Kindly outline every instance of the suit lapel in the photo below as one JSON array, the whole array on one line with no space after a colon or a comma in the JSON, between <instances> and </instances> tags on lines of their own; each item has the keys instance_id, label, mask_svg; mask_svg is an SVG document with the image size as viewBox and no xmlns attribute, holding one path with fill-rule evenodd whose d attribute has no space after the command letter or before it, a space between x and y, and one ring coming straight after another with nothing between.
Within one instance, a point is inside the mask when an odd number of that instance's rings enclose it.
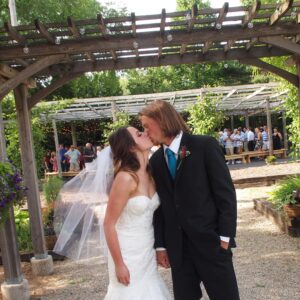
<instances>
[{"instance_id":1,"label":"suit lapel","mask_svg":"<svg viewBox=\"0 0 300 300\"><path fill-rule=\"evenodd\" d=\"M178 153L177 166L176 174L175 179L175 183L178 181L181 175L183 167L184 167L185 161L188 158L186 157L180 160L180 156L181 150L183 146L186 147L187 150L189 150L189 134L185 133L183 133Z\"/></svg>"}]
</instances>

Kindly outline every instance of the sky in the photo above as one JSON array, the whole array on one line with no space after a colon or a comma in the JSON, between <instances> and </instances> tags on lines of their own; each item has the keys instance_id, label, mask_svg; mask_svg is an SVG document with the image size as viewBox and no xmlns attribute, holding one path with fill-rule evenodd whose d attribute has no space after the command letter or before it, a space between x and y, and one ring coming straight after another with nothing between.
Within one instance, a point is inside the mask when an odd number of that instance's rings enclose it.
<instances>
[{"instance_id":1,"label":"sky","mask_svg":"<svg viewBox=\"0 0 300 300\"><path fill-rule=\"evenodd\" d=\"M115 2L119 6L126 6L129 12L135 12L136 15L141 15L156 14L161 13L162 8L166 8L166 12L172 12L176 11L176 0L146 0L148 1L142 0L113 0L109 2ZM225 0L210 0L211 7L216 8L222 7L223 3L227 1ZM240 6L240 0L227 0L229 2L229 6ZM108 1L99 0L100 3L104 3Z\"/></svg>"}]
</instances>

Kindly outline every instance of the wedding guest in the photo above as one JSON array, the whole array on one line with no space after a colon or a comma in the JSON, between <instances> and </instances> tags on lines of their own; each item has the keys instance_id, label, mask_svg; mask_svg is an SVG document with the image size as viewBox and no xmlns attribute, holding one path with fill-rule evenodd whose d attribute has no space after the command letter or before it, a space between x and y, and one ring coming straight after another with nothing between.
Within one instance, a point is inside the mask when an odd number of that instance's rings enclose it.
<instances>
[{"instance_id":1,"label":"wedding guest","mask_svg":"<svg viewBox=\"0 0 300 300\"><path fill-rule=\"evenodd\" d=\"M277 127L274 127L273 132L272 138L273 142L273 148L274 150L278 150L282 148L282 136Z\"/></svg>"},{"instance_id":2,"label":"wedding guest","mask_svg":"<svg viewBox=\"0 0 300 300\"><path fill-rule=\"evenodd\" d=\"M65 154L66 157L69 158L70 164L70 171L78 171L80 170L79 165L79 158L81 154L75 147L74 145L71 145L70 148Z\"/></svg>"}]
</instances>

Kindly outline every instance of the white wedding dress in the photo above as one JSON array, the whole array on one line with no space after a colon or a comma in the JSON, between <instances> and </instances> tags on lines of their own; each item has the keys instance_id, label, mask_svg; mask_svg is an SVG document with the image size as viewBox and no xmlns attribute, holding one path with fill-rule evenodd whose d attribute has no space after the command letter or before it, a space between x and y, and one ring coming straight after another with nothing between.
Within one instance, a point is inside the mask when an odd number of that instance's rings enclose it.
<instances>
[{"instance_id":1,"label":"white wedding dress","mask_svg":"<svg viewBox=\"0 0 300 300\"><path fill-rule=\"evenodd\" d=\"M116 227L122 255L124 261L130 272L130 284L126 286L118 282L116 276L114 263L111 256L108 256L109 284L107 293L104 300L169 300L173 299L170 294L158 272L154 244L154 232L152 222L154 212L159 205L159 199L157 194L155 193L152 199L143 195L135 196L129 199L117 223Z\"/></svg>"}]
</instances>

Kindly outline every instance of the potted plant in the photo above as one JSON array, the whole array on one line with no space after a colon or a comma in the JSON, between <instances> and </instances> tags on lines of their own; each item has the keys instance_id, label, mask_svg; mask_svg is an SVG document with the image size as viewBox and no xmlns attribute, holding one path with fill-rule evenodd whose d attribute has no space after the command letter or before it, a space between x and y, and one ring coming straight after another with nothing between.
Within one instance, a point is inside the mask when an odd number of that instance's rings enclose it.
<instances>
[{"instance_id":1,"label":"potted plant","mask_svg":"<svg viewBox=\"0 0 300 300\"><path fill-rule=\"evenodd\" d=\"M47 248L48 250L52 250L56 242L56 237L54 229L54 206L55 202L58 198L59 192L63 184L63 182L61 178L57 176L51 176L47 182L43 184L43 190L45 198L47 205L46 209L43 212L43 220L45 237Z\"/></svg>"},{"instance_id":2,"label":"potted plant","mask_svg":"<svg viewBox=\"0 0 300 300\"><path fill-rule=\"evenodd\" d=\"M287 216L290 218L300 217L300 176L294 176L288 178L284 180L270 193L271 195L270 199L275 205L279 209L283 209Z\"/></svg>"},{"instance_id":3,"label":"potted plant","mask_svg":"<svg viewBox=\"0 0 300 300\"><path fill-rule=\"evenodd\" d=\"M7 219L9 215L9 211L10 207L15 206L21 207L25 203L23 193L26 189L23 183L20 173L14 166L7 162L0 162L0 225L4 223Z\"/></svg>"},{"instance_id":4,"label":"potted plant","mask_svg":"<svg viewBox=\"0 0 300 300\"><path fill-rule=\"evenodd\" d=\"M266 164L271 165L275 164L277 159L276 156L272 155L268 155L265 159Z\"/></svg>"}]
</instances>

